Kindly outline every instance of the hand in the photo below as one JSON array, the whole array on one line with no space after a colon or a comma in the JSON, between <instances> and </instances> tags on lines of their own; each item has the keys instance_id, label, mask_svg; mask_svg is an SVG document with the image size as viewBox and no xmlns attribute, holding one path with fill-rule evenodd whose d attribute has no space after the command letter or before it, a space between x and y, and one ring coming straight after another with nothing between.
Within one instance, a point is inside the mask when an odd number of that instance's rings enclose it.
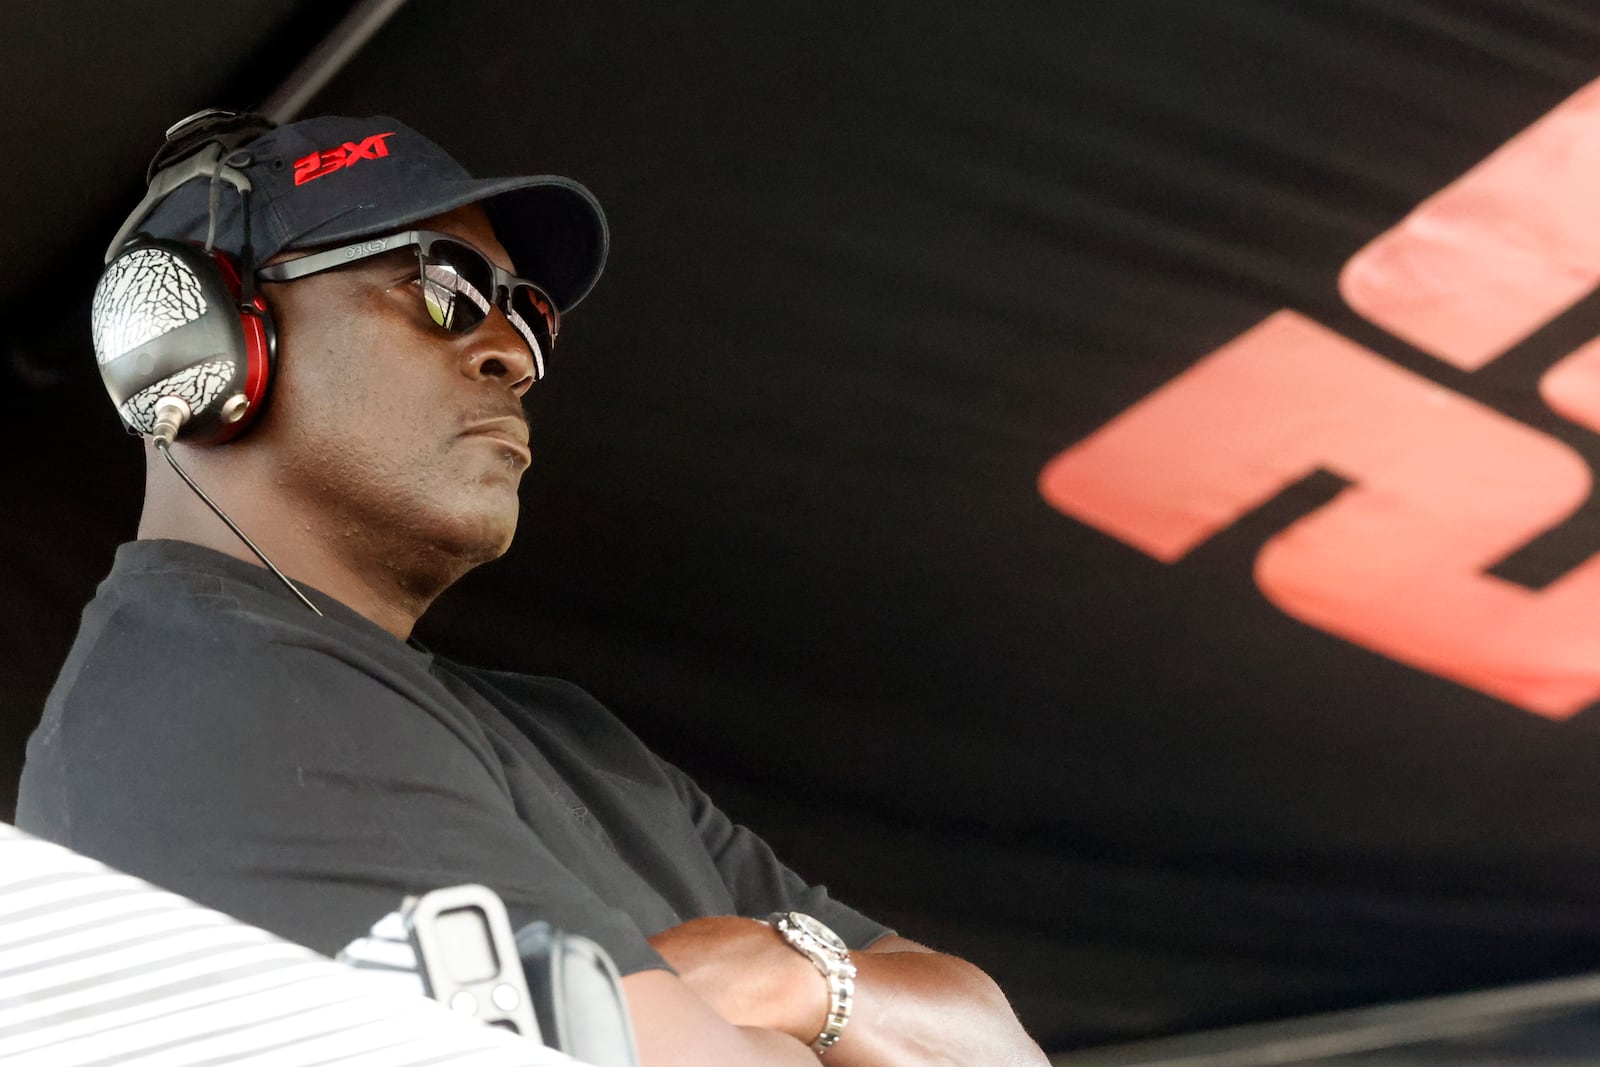
<instances>
[{"instance_id":1,"label":"hand","mask_svg":"<svg viewBox=\"0 0 1600 1067\"><path fill-rule=\"evenodd\" d=\"M1048 1067L1047 1058L1023 1030L998 987L981 970L967 962L890 935L868 949L851 953L858 970L855 1001L842 1041L825 1056L824 1067ZM826 979L766 924L745 918L721 917L694 920L652 936L649 941L678 972L680 982L724 1019L740 1026L777 1031L809 1047L824 1026L828 999Z\"/></svg>"},{"instance_id":2,"label":"hand","mask_svg":"<svg viewBox=\"0 0 1600 1067\"><path fill-rule=\"evenodd\" d=\"M827 1019L828 983L815 967L763 921L736 917L715 917L692 920L650 937L650 943L678 973L680 979L734 1025L760 1027L785 1033L808 1045L819 1035Z\"/></svg>"}]
</instances>

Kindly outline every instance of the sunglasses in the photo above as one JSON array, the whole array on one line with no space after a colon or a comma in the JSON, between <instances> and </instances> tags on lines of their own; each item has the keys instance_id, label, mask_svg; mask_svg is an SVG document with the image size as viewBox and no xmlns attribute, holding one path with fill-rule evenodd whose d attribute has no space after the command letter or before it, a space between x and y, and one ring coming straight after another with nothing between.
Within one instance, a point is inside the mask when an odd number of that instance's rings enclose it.
<instances>
[{"instance_id":1,"label":"sunglasses","mask_svg":"<svg viewBox=\"0 0 1600 1067\"><path fill-rule=\"evenodd\" d=\"M434 231L414 230L384 236L274 264L257 271L261 280L275 282L292 281L406 247L416 247L419 261L421 289L427 311L433 323L453 333L469 333L486 320L493 306L497 306L532 351L535 381L544 377L544 354L552 348L559 329L559 312L553 299L535 284L501 269L479 250L456 237Z\"/></svg>"}]
</instances>

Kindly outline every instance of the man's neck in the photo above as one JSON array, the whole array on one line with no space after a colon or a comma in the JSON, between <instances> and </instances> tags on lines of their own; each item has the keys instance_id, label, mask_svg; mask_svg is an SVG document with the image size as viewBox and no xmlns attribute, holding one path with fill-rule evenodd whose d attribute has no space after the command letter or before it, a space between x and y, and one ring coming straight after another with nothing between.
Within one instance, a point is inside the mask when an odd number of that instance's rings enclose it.
<instances>
[{"instance_id":1,"label":"man's neck","mask_svg":"<svg viewBox=\"0 0 1600 1067\"><path fill-rule=\"evenodd\" d=\"M315 520L294 515L286 501L218 500L219 504L279 569L294 580L337 600L400 639L408 639L416 623L435 598L468 568L428 550L408 554L393 544L378 545L358 523L346 523L349 529L331 530ZM136 536L141 540L170 539L197 544L259 567L263 565L247 546L186 488L170 478L147 481L146 501Z\"/></svg>"},{"instance_id":2,"label":"man's neck","mask_svg":"<svg viewBox=\"0 0 1600 1067\"><path fill-rule=\"evenodd\" d=\"M334 553L317 544L299 544L291 548L280 543L274 548L251 534L266 556L296 584L309 587L343 604L403 641L409 638L416 622L434 598L414 595L392 582L373 581ZM231 532L208 513L215 531L201 525L151 521L148 512L140 524L137 538L178 540L200 545L261 568L261 561Z\"/></svg>"}]
</instances>

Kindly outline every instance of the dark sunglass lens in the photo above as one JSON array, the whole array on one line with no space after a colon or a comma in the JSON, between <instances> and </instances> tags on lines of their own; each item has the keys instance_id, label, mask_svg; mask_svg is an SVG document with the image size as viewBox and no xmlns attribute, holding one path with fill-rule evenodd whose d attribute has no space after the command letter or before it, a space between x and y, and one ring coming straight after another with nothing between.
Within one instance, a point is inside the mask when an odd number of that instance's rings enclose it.
<instances>
[{"instance_id":1,"label":"dark sunglass lens","mask_svg":"<svg viewBox=\"0 0 1600 1067\"><path fill-rule=\"evenodd\" d=\"M541 344L548 352L557 330L558 315L554 306L547 295L531 285L523 284L513 288L510 301L512 311L527 323L540 339Z\"/></svg>"},{"instance_id":2,"label":"dark sunglass lens","mask_svg":"<svg viewBox=\"0 0 1600 1067\"><path fill-rule=\"evenodd\" d=\"M429 315L435 323L454 332L464 332L472 329L484 320L489 311L494 290L493 272L487 261L473 249L452 241L435 241L422 258L423 296Z\"/></svg>"}]
</instances>

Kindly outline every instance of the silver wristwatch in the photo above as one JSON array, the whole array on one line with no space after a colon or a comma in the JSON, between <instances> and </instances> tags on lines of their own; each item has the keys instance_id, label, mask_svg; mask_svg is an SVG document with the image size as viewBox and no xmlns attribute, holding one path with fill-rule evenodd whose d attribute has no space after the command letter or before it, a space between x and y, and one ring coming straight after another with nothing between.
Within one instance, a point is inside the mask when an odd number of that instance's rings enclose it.
<instances>
[{"instance_id":1,"label":"silver wristwatch","mask_svg":"<svg viewBox=\"0 0 1600 1067\"><path fill-rule=\"evenodd\" d=\"M827 1017L823 1030L809 1047L820 1056L838 1042L848 1021L853 999L857 968L851 960L847 946L831 929L813 917L797 912L776 912L765 920L795 949L808 958L827 981L829 1000Z\"/></svg>"}]
</instances>

